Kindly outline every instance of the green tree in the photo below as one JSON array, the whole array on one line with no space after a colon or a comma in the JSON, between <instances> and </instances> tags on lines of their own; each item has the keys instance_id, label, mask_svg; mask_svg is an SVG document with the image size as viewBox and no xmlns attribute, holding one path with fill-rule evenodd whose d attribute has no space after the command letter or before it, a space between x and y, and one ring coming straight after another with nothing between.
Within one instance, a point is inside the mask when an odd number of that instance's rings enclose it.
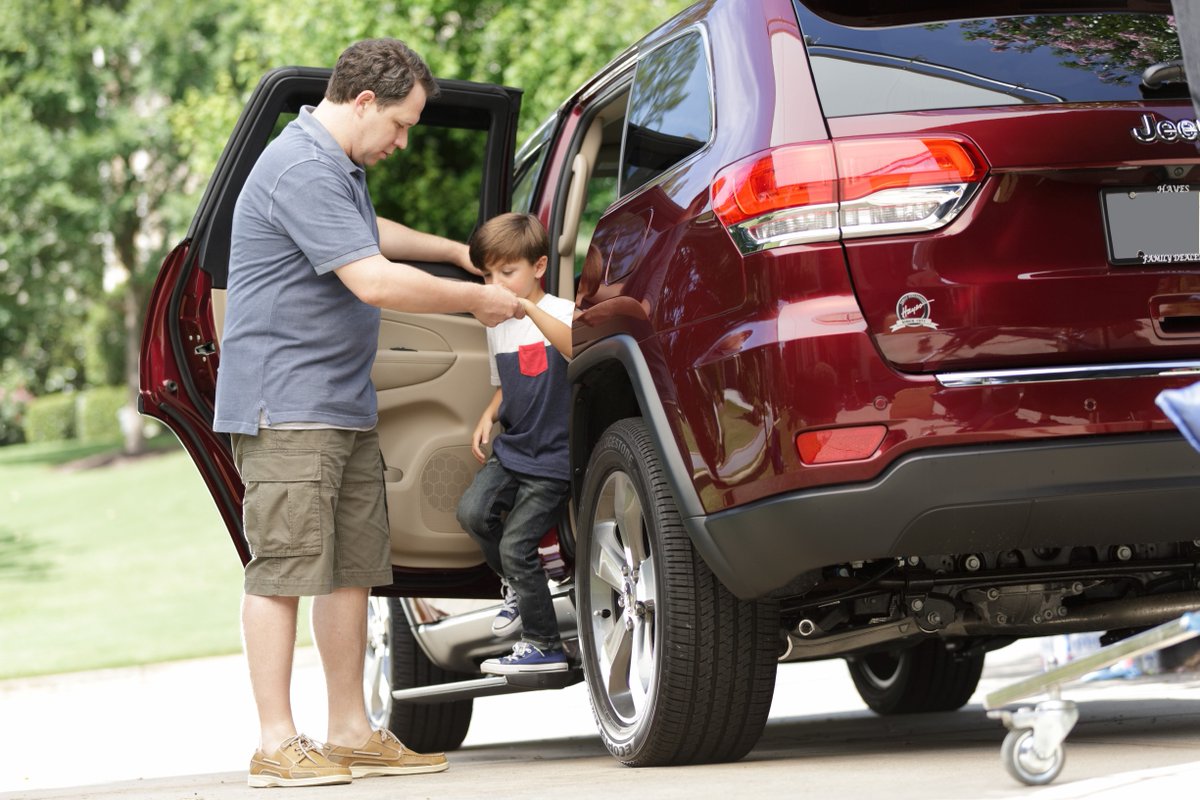
<instances>
[{"instance_id":1,"label":"green tree","mask_svg":"<svg viewBox=\"0 0 1200 800\"><path fill-rule=\"evenodd\" d=\"M210 174L250 89L268 68L284 65L332 66L341 50L355 39L387 36L403 39L427 60L436 76L504 84L524 89L518 144L576 88L629 45L663 21L690 4L684 0L633 0L601 7L583 0L424 0L401 3L373 0L277 0L260 5L256 25L243 26L234 45L235 63L230 73L220 76L217 90L180 108L173 118L177 134L187 140L195 174Z\"/></svg>"},{"instance_id":2,"label":"green tree","mask_svg":"<svg viewBox=\"0 0 1200 800\"><path fill-rule=\"evenodd\" d=\"M235 33L254 19L233 0L10 0L0 7L0 78L9 91L0 102L0 167L7 192L0 200L0 278L6 290L0 307L0 370L20 372L36 394L85 385L87 318L90 305L114 300L125 343L124 376L133 404L137 385L137 348L146 296L163 254L189 215L198 181L189 168L188 154L171 129L173 111L197 92L209 92L233 65ZM140 425L126 429L126 450L141 450Z\"/></svg>"},{"instance_id":3,"label":"green tree","mask_svg":"<svg viewBox=\"0 0 1200 800\"><path fill-rule=\"evenodd\" d=\"M501 83L526 89L519 134L523 138L575 88L637 37L687 4L679 0L631 0L602 10L582 0L415 0L406 3L372 0L150 0L8 0L0 5L0 78L7 89L0 102L0 304L0 385L26 388L37 395L103 382L107 369L91 337L111 338L113 330L96 330L106 317L90 308L98 303L115 306L124 343L124 380L136 397L138 346L146 298L163 256L185 231L200 194L251 89L267 68L288 64L331 65L350 40L380 36L402 37L427 59L437 76ZM412 160L405 167L422 172L415 184L438 187L437 159ZM429 191L421 202L444 204L453 191ZM141 448L140 432L131 428L125 447L132 452ZM461 215L432 213L414 218L457 220Z\"/></svg>"}]
</instances>

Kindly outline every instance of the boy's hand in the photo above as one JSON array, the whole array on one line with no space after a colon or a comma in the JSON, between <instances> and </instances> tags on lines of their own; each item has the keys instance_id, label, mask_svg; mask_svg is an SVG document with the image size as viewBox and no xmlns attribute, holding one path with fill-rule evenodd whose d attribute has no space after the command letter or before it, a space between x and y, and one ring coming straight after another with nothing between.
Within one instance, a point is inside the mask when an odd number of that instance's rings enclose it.
<instances>
[{"instance_id":1,"label":"boy's hand","mask_svg":"<svg viewBox=\"0 0 1200 800\"><path fill-rule=\"evenodd\" d=\"M482 323L488 327L492 327L513 317L522 318L525 314L524 308L520 304L517 297L507 289L495 284L478 286L479 292L479 297L471 313Z\"/></svg>"},{"instance_id":2,"label":"boy's hand","mask_svg":"<svg viewBox=\"0 0 1200 800\"><path fill-rule=\"evenodd\" d=\"M490 417L490 414L486 414L480 419L473 433L471 448L473 455L480 464L484 464L487 459L487 455L481 450L482 446L488 444L490 432L494 424Z\"/></svg>"}]
</instances>

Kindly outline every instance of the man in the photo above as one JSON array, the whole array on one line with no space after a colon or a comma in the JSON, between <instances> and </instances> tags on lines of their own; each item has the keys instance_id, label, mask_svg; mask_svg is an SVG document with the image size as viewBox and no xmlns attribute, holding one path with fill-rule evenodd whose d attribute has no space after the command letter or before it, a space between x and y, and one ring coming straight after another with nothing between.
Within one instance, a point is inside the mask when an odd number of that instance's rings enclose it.
<instances>
[{"instance_id":1,"label":"man","mask_svg":"<svg viewBox=\"0 0 1200 800\"><path fill-rule=\"evenodd\" d=\"M1173 0L1172 4L1184 62L1194 112L1200 117L1200 9L1194 0Z\"/></svg>"},{"instance_id":2,"label":"man","mask_svg":"<svg viewBox=\"0 0 1200 800\"><path fill-rule=\"evenodd\" d=\"M248 783L257 787L345 783L357 776L441 771L447 767L445 756L413 754L388 732L370 729L361 686L366 644L366 607L371 586L391 583L390 549L376 421L376 397L369 376L377 344L381 306L408 312L469 312L489 327L521 313L517 299L502 287L439 279L393 260L447 261L474 273L466 246L376 217L367 189L364 169L407 145L407 136L438 87L426 64L401 41L382 39L356 42L340 56L321 104L305 109L263 152L239 196L233 219L226 324L218 380L214 430L231 433L235 462L245 485L244 523L253 558L246 567L242 619L244 643L261 729L260 750L252 757ZM299 596L314 595L311 621L328 688L329 724L325 747L297 732L290 706L290 682Z\"/></svg>"}]
</instances>

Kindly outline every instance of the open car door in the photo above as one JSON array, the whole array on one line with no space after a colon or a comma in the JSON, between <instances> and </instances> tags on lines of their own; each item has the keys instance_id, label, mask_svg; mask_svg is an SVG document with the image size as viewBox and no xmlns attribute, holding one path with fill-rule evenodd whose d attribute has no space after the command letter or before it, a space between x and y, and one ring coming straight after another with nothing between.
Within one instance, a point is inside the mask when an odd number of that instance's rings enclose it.
<instances>
[{"instance_id":1,"label":"open car door","mask_svg":"<svg viewBox=\"0 0 1200 800\"><path fill-rule=\"evenodd\" d=\"M469 451L470 433L490 398L485 329L470 315L406 314L384 310L373 378L379 399L379 433L384 460L395 578L392 594L468 596L494 593L494 575L483 565L480 551L457 524L454 508L478 466ZM195 460L244 563L250 558L241 518L242 485L232 460L228 436L211 430L224 310L232 217L235 201L252 167L269 141L304 107L322 99L331 70L289 66L265 75L242 113L202 199L186 237L165 259L149 302L141 346L140 410L168 425ZM439 97L429 101L405 151L372 167L367 176L378 215L421 230L464 241L478 224L508 207L520 91L491 85L444 80ZM445 278L477 280L453 265L413 263L418 268Z\"/></svg>"}]
</instances>

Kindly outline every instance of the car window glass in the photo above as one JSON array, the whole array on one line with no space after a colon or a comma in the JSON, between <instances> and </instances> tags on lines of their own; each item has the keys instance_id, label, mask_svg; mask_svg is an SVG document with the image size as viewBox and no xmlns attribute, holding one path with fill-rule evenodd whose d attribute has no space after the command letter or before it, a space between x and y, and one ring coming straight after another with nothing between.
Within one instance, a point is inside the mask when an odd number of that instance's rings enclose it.
<instances>
[{"instance_id":1,"label":"car window glass","mask_svg":"<svg viewBox=\"0 0 1200 800\"><path fill-rule=\"evenodd\" d=\"M511 208L514 212L529 213L534 191L538 183L549 152L549 146L554 129L553 116L544 122L519 150L514 160L513 181L513 190Z\"/></svg>"},{"instance_id":2,"label":"car window glass","mask_svg":"<svg viewBox=\"0 0 1200 800\"><path fill-rule=\"evenodd\" d=\"M408 148L374 165L368 171L368 186L378 215L401 223L409 227L466 242L478 223L488 136L486 130L441 127L423 122L410 130Z\"/></svg>"},{"instance_id":3,"label":"car window glass","mask_svg":"<svg viewBox=\"0 0 1200 800\"><path fill-rule=\"evenodd\" d=\"M691 33L670 41L647 54L638 64L630 101L621 172L621 195L629 193L667 170L704 146L711 134L712 126L710 79L703 38L697 33Z\"/></svg>"},{"instance_id":4,"label":"car window glass","mask_svg":"<svg viewBox=\"0 0 1200 800\"><path fill-rule=\"evenodd\" d=\"M578 279L583 270L590 242L601 217L616 200L617 178L614 171L607 175L595 174L589 182L587 200L581 218L578 230L575 263L575 278Z\"/></svg>"},{"instance_id":5,"label":"car window glass","mask_svg":"<svg viewBox=\"0 0 1200 800\"><path fill-rule=\"evenodd\" d=\"M460 241L466 241L478 223L478 211L487 141L487 131L443 127L423 123L410 130L408 148L371 166L368 172L368 186L377 215L419 230L432 232ZM282 112L277 119L270 139L274 139L299 114Z\"/></svg>"},{"instance_id":6,"label":"car window glass","mask_svg":"<svg viewBox=\"0 0 1200 800\"><path fill-rule=\"evenodd\" d=\"M1178 38L1171 19L1162 15L1110 13L1080 15L1046 14L993 18L966 19L884 27L853 27L828 21L797 3L797 10L821 103L827 117L964 107L1098 101L1123 101L1143 99L1139 76L1150 65L1180 58ZM1172 84L1157 95L1187 97L1184 84Z\"/></svg>"}]
</instances>

